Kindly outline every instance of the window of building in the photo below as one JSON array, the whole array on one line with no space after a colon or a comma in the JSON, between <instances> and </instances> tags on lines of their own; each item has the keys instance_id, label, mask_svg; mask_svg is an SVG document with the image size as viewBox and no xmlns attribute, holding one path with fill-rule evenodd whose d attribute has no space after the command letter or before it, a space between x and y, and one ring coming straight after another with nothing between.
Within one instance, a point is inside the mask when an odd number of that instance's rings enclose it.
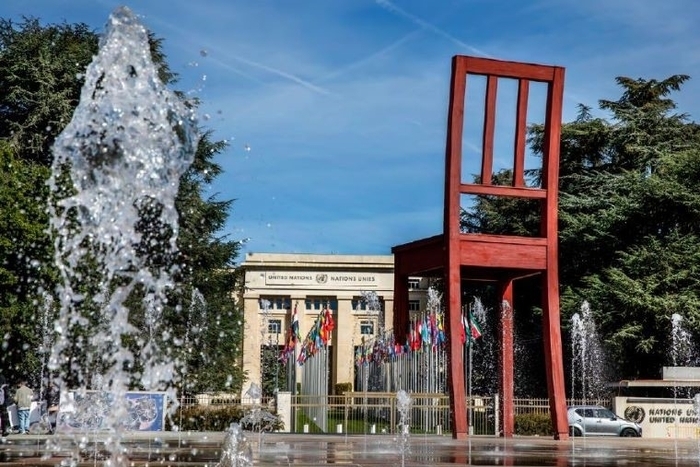
<instances>
[{"instance_id":1,"label":"window of building","mask_svg":"<svg viewBox=\"0 0 700 467\"><path fill-rule=\"evenodd\" d=\"M268 311L283 311L287 310L291 308L291 300L289 296L261 296L259 303L261 312L267 307Z\"/></svg>"},{"instance_id":2,"label":"window of building","mask_svg":"<svg viewBox=\"0 0 700 467\"><path fill-rule=\"evenodd\" d=\"M308 311L320 311L326 308L326 307L333 310L338 310L336 297L319 297L307 297L305 301L305 309Z\"/></svg>"},{"instance_id":3,"label":"window of building","mask_svg":"<svg viewBox=\"0 0 700 467\"><path fill-rule=\"evenodd\" d=\"M282 321L279 319L272 319L268 321L268 333L271 334L281 334L282 326Z\"/></svg>"},{"instance_id":4,"label":"window of building","mask_svg":"<svg viewBox=\"0 0 700 467\"><path fill-rule=\"evenodd\" d=\"M360 334L363 335L374 335L374 322L372 321L361 321L360 324Z\"/></svg>"},{"instance_id":5,"label":"window of building","mask_svg":"<svg viewBox=\"0 0 700 467\"><path fill-rule=\"evenodd\" d=\"M420 289L420 279L418 278L409 278L408 281L408 289L411 290L415 290Z\"/></svg>"},{"instance_id":6,"label":"window of building","mask_svg":"<svg viewBox=\"0 0 700 467\"><path fill-rule=\"evenodd\" d=\"M420 300L409 300L409 311L419 311L420 309Z\"/></svg>"},{"instance_id":7,"label":"window of building","mask_svg":"<svg viewBox=\"0 0 700 467\"><path fill-rule=\"evenodd\" d=\"M369 304L361 297L357 296L352 299L351 307L355 311L368 311L370 308ZM375 310L372 311L379 311L384 310L384 299L380 295L377 299L377 303L374 304Z\"/></svg>"}]
</instances>

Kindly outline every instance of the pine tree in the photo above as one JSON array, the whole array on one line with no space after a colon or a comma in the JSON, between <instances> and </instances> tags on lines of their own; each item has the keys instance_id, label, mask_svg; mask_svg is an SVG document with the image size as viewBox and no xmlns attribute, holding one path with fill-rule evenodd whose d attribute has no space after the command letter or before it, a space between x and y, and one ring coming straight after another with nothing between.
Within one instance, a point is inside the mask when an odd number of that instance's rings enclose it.
<instances>
[{"instance_id":1,"label":"pine tree","mask_svg":"<svg viewBox=\"0 0 700 467\"><path fill-rule=\"evenodd\" d=\"M70 120L78 102L83 81L82 75L97 51L99 35L83 24L42 25L36 18L25 18L21 23L0 19L0 122L0 143L5 171L3 192L11 196L10 190L22 186L13 203L1 203L0 214L7 226L0 235L1 254L0 284L3 299L1 324L6 337L4 344L17 350L4 353L3 367L10 378L21 372L38 379L35 369L39 359L40 337L35 328L41 311L42 291L52 291L56 283L48 234L47 195L44 185L52 158L51 148L56 137ZM177 204L180 221L177 257L160 258L177 266L180 288L173 298L174 305L166 317L174 332L183 337L190 319L187 310L195 290L201 293L207 308L196 354L185 354L183 349L173 349L174 355L187 361L191 390L239 388L242 383L242 369L235 364L239 359L242 313L233 300L235 276L232 269L240 244L220 234L231 208L231 201L204 197L205 190L222 172L214 158L227 148L225 142L213 141L211 132L203 129L192 166L181 181ZM170 70L162 50L162 41L150 34L151 55L158 67L161 80L171 87L177 83L177 75ZM134 324L143 324L138 313L140 298L136 295L131 300ZM149 228L145 218L142 227L145 238L157 240L157 229ZM30 224L19 213L31 213ZM198 102L190 100L189 105L196 107ZM142 242L143 248L150 248L148 242Z\"/></svg>"}]
</instances>

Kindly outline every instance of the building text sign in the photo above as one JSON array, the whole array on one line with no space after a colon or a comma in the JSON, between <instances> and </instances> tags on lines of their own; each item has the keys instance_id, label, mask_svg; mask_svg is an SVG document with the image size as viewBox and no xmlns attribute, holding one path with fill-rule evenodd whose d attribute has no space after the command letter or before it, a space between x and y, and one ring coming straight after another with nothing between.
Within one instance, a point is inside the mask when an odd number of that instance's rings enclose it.
<instances>
[{"instance_id":1,"label":"building text sign","mask_svg":"<svg viewBox=\"0 0 700 467\"><path fill-rule=\"evenodd\" d=\"M286 271L282 272L265 272L265 284L269 286L291 286L331 288L341 288L345 287L360 288L364 289L368 288L377 287L379 281L377 274L360 272L356 273L350 272L311 272Z\"/></svg>"},{"instance_id":2,"label":"building text sign","mask_svg":"<svg viewBox=\"0 0 700 467\"><path fill-rule=\"evenodd\" d=\"M616 414L641 425L643 438L683 438L700 439L700 418L691 399L677 399L641 398L631 397L616 397L614 410Z\"/></svg>"}]
</instances>

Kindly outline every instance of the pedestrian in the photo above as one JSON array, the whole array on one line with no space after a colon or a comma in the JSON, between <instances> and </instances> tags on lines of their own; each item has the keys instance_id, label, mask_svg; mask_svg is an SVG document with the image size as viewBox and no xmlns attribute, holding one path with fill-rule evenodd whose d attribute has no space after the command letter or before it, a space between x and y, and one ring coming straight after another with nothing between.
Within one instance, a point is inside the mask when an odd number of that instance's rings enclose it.
<instances>
[{"instance_id":1,"label":"pedestrian","mask_svg":"<svg viewBox=\"0 0 700 467\"><path fill-rule=\"evenodd\" d=\"M0 375L0 427L2 431L2 436L5 437L9 435L12 431L12 426L10 426L10 420L8 410L9 405L11 405L11 400L9 387L3 375Z\"/></svg>"},{"instance_id":2,"label":"pedestrian","mask_svg":"<svg viewBox=\"0 0 700 467\"><path fill-rule=\"evenodd\" d=\"M58 386L55 382L51 382L48 387L46 396L47 408L49 424L49 430L51 433L55 432L59 408L60 398L60 391Z\"/></svg>"},{"instance_id":3,"label":"pedestrian","mask_svg":"<svg viewBox=\"0 0 700 467\"><path fill-rule=\"evenodd\" d=\"M19 430L20 434L26 434L29 432L30 418L31 403L34 396L33 391L27 385L26 379L22 379L17 389L15 397L17 408L19 423Z\"/></svg>"}]
</instances>

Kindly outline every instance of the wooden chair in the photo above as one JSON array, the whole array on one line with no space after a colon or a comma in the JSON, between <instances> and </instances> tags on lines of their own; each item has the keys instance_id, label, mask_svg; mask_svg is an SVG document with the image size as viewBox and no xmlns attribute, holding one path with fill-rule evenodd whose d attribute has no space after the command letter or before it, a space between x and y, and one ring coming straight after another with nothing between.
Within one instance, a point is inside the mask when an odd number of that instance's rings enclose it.
<instances>
[{"instance_id":1,"label":"wooden chair","mask_svg":"<svg viewBox=\"0 0 700 467\"><path fill-rule=\"evenodd\" d=\"M497 282L503 305L500 318L501 341L499 361L499 381L502 406L503 436L512 437L514 427L513 386L513 281L527 276L540 275L542 280L543 330L547 383L555 439L568 439L560 321L558 276L557 219L559 152L563 91L564 69L560 67L503 61L465 56L454 56L452 66L446 150L444 221L442 234L393 247L395 262L394 329L398 337L408 326L408 276L442 275L445 281L446 317L450 363L448 375L453 423L453 437L459 439L468 436L462 343L460 339L461 313L461 286L463 280L484 280ZM525 198L539 201L541 205L541 222L540 235L536 237L466 233L460 231L460 202L462 195L486 195ZM512 184L508 186L494 184L492 178L494 155L494 137L498 83L503 78L518 80L516 110ZM478 183L462 180L462 142L465 112L465 95L469 76L485 76L486 82L480 179ZM547 88L541 187L527 187L525 180L525 165L528 99L531 82L545 83ZM479 109L466 109L475 113Z\"/></svg>"}]
</instances>

